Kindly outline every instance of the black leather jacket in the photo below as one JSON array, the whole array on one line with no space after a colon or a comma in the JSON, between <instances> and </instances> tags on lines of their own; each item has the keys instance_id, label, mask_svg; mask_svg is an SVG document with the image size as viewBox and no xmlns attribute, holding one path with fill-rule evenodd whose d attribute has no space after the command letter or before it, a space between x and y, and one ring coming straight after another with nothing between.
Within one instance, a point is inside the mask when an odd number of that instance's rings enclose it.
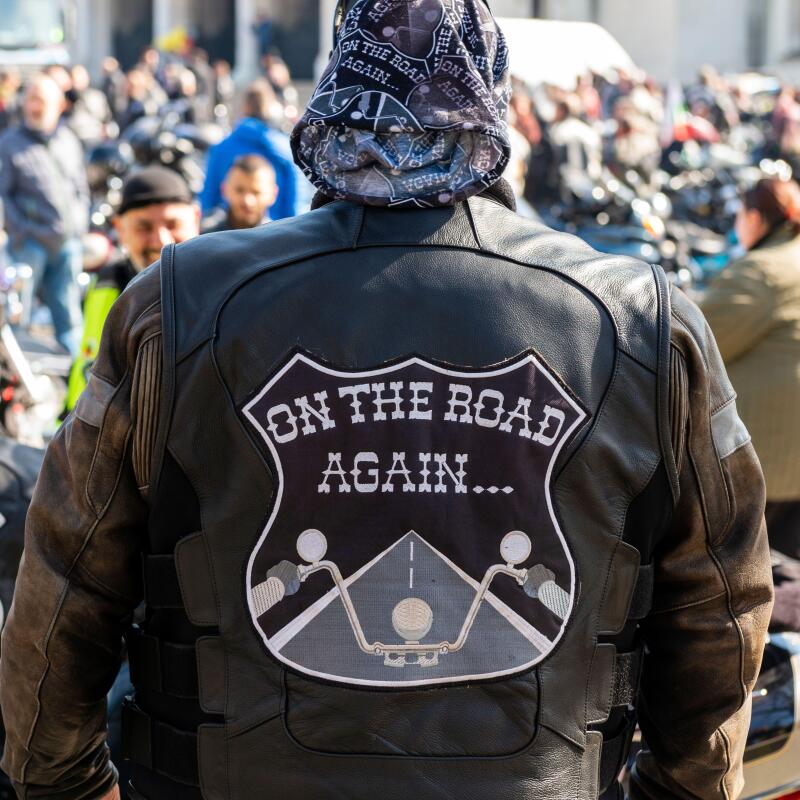
<instances>
[{"instance_id":1,"label":"black leather jacket","mask_svg":"<svg viewBox=\"0 0 800 800\"><path fill-rule=\"evenodd\" d=\"M751 688L758 671L772 600L762 476L712 338L698 310L654 268L622 258L602 256L575 239L518 218L495 197L479 197L448 210L387 210L337 204L255 230L211 235L172 248L131 284L112 311L88 389L50 448L29 516L26 555L3 641L0 696L9 737L3 764L25 797L97 797L116 780L104 743L105 702L127 634L137 698L126 714L134 785L143 797L302 797L311 800L458 796L464 800L622 797L616 778L636 712L649 748L639 759L630 790L634 798L733 798L739 794ZM144 621L132 629L131 614L145 598Z\"/></svg>"}]
</instances>

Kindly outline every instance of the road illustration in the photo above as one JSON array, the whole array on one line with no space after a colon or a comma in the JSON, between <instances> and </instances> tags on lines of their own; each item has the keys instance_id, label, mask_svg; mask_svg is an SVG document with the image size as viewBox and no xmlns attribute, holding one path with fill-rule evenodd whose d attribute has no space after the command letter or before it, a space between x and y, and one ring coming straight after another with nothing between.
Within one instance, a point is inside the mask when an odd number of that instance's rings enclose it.
<instances>
[{"instance_id":1,"label":"road illustration","mask_svg":"<svg viewBox=\"0 0 800 800\"><path fill-rule=\"evenodd\" d=\"M429 678L432 669L438 677L479 675L498 667L504 671L529 663L552 644L547 638L450 561L413 530L343 582L346 592L345 598L328 571L320 571L304 579L308 581L328 581L333 588L272 638L273 647L291 660L300 661L313 671L333 678L340 673L357 679L391 681L393 671L402 668L404 684L419 674L420 679ZM388 652L368 653L360 646L346 602L350 602L365 643L385 643ZM324 554L324 549L300 536L297 549L312 562ZM488 586L491 580L517 581L516 577L497 571L483 581ZM269 578L277 588L278 573L291 578L284 561ZM434 646L443 642L454 644L451 651L440 653ZM515 556L504 546L497 558ZM519 570L520 592L527 571ZM530 550L516 553L516 558L526 558ZM291 593L300 589L296 583L288 587ZM496 570L514 569L511 563Z\"/></svg>"}]
</instances>

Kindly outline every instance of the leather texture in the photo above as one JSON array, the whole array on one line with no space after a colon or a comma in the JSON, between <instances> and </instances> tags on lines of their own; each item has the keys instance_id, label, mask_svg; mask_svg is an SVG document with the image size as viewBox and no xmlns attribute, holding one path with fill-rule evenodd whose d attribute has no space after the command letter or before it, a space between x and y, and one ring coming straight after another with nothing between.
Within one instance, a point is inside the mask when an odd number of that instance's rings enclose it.
<instances>
[{"instance_id":1,"label":"leather texture","mask_svg":"<svg viewBox=\"0 0 800 800\"><path fill-rule=\"evenodd\" d=\"M669 297L662 273L638 262L598 254L575 239L518 218L495 200L481 197L447 210L401 211L335 203L295 219L184 243L132 283L113 310L95 371L114 387L98 429L72 416L51 446L30 516L28 550L3 642L0 697L10 720L4 766L26 796L87 797L114 779L102 736L104 697L119 660L119 639L142 595L140 558L174 554L182 609L171 607L174 586L147 610L142 632L174 645L195 645L199 698L171 697L137 685L137 704L159 725L197 735L192 787L139 763L133 781L142 797L246 798L255 794L316 800L458 796L464 800L597 798L616 772L604 759L605 742L624 741L629 717L619 703L635 700L650 751L642 755L631 787L634 798L732 798L739 792L751 688L757 674L772 597L760 471L750 444L721 459L714 447L710 415L734 395L698 310L678 292ZM277 486L267 447L248 429L240 409L296 348L344 368L368 368L414 353L454 365L486 368L532 348L587 410L587 420L561 452L552 476L554 508L575 560L579 597L558 647L532 671L511 679L443 689L380 691L333 686L286 670L268 655L251 622L244 599L244 569ZM154 368L146 343L161 334L164 362ZM157 452L132 456L137 442L153 441ZM653 563L652 575L642 584L639 567ZM152 413L155 384L160 384L158 415ZM644 643L649 654L636 671Z\"/></svg>"}]
</instances>

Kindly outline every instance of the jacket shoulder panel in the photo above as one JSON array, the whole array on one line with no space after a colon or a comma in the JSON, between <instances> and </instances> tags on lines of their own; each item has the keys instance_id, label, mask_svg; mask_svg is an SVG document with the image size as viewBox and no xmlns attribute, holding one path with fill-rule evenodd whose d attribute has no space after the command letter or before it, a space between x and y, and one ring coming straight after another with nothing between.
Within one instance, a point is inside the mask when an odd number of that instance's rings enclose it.
<instances>
[{"instance_id":1,"label":"jacket shoulder panel","mask_svg":"<svg viewBox=\"0 0 800 800\"><path fill-rule=\"evenodd\" d=\"M700 308L681 290L673 287L671 295L672 321L672 341L682 352L686 353L688 343L693 344L699 352L703 360L705 369L715 377L710 386L711 396L711 413L719 410L735 396L735 392L731 384L721 358L712 332Z\"/></svg>"},{"instance_id":2,"label":"jacket shoulder panel","mask_svg":"<svg viewBox=\"0 0 800 800\"><path fill-rule=\"evenodd\" d=\"M541 224L521 217L491 201L480 198L469 202L481 246L484 250L561 274L593 295L601 302L613 320L617 331L619 347L636 361L656 372L658 361L660 301L653 266L628 257L600 253L575 236L555 231Z\"/></svg>"},{"instance_id":3,"label":"jacket shoulder panel","mask_svg":"<svg viewBox=\"0 0 800 800\"><path fill-rule=\"evenodd\" d=\"M182 306L176 310L176 355L178 360L210 336L216 315L226 299L234 289L259 272L326 253L349 249L354 245L363 214L358 207L344 203L335 203L321 209L252 229L209 233L175 247L173 277L176 297ZM198 286L204 287L202 292L195 291Z\"/></svg>"}]
</instances>

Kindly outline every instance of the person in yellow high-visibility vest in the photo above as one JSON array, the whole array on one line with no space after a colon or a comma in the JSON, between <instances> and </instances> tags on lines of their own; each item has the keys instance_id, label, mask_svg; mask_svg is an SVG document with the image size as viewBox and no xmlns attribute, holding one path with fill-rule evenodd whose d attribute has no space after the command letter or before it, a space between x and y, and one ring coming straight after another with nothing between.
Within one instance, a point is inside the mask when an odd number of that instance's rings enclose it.
<instances>
[{"instance_id":1,"label":"person in yellow high-visibility vest","mask_svg":"<svg viewBox=\"0 0 800 800\"><path fill-rule=\"evenodd\" d=\"M104 324L111 307L133 277L159 258L162 247L170 243L180 243L199 234L200 212L185 181L178 173L163 167L154 166L143 169L129 177L123 187L121 204L113 222L123 253L121 258L106 265L99 271L86 296L84 307L84 326L79 352L72 366L69 382L66 411L72 410L85 386L88 373L98 352Z\"/></svg>"}]
</instances>

